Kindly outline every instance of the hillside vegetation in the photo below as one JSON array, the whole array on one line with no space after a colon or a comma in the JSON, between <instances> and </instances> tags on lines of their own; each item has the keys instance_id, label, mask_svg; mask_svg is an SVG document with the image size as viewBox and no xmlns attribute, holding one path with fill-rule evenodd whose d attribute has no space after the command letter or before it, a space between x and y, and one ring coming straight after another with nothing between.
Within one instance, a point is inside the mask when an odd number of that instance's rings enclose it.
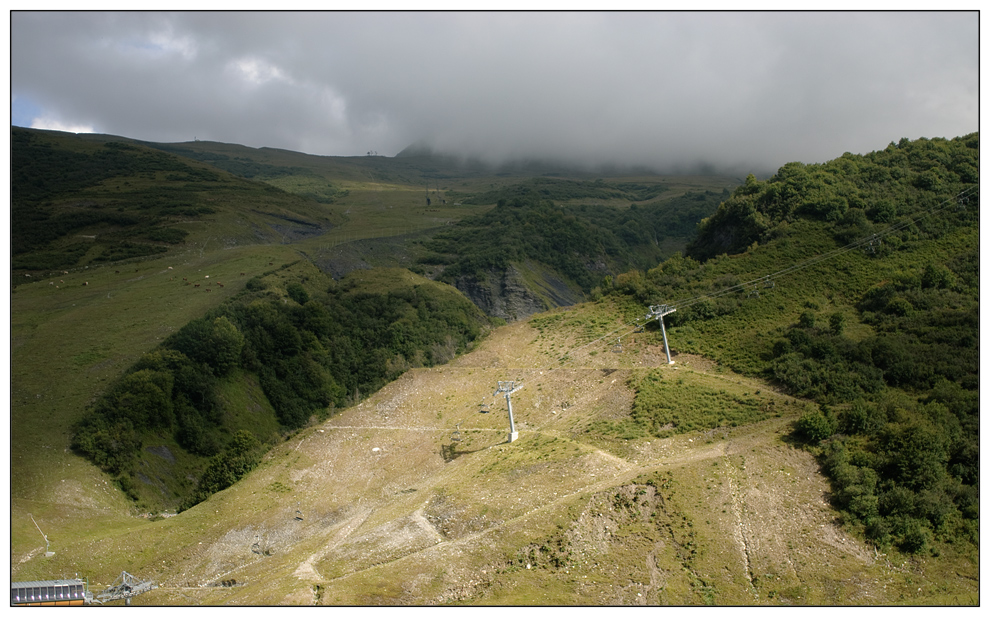
<instances>
[{"instance_id":1,"label":"hillside vegetation","mask_svg":"<svg viewBox=\"0 0 990 617\"><path fill-rule=\"evenodd\" d=\"M156 147L110 136L74 136L27 130L16 142L54 183L31 185L30 165L17 167L16 220L58 231L52 238L22 236L22 257L72 265L16 270L11 316L11 560L17 581L86 576L97 592L125 570L160 584L135 604L978 604L978 238L977 136L899 142L880 152L813 165L789 164L766 181L711 178L497 175L425 153L340 159L204 142ZM507 326L479 311L484 294L522 297ZM511 396L519 440L509 443L505 402L491 393L506 379L526 386ZM141 199L141 192L167 186L201 215L173 215L166 197ZM677 309L665 317L670 350L646 308L661 303ZM76 224L72 208L135 217ZM171 228L189 229L179 243L152 240L148 234ZM115 241L148 247L144 255L115 253ZM595 300L525 318L529 313L587 297ZM112 159L125 175L104 177L99 162Z\"/></svg>"},{"instance_id":2,"label":"hillside vegetation","mask_svg":"<svg viewBox=\"0 0 990 617\"><path fill-rule=\"evenodd\" d=\"M248 181L212 167L123 140L101 142L58 133L11 127L11 254L15 285L35 276L51 276L51 270L65 270L179 251L192 242L218 239L227 246L267 242L290 235L302 236L328 230L338 219L310 198L290 194L269 185Z\"/></svg>"},{"instance_id":3,"label":"hillside vegetation","mask_svg":"<svg viewBox=\"0 0 990 617\"><path fill-rule=\"evenodd\" d=\"M410 368L446 363L471 346L490 326L478 309L452 289L402 271L358 272L337 283L305 264L289 264L248 281L242 293L179 329L154 350L145 354L94 403L91 410L76 427L72 446L110 475L143 507L159 510L183 504L186 508L231 485L253 467L271 444L286 432L300 428L312 419L323 422L338 409L353 404ZM238 408L253 386L263 394L263 404L247 416Z\"/></svg>"},{"instance_id":4,"label":"hillside vegetation","mask_svg":"<svg viewBox=\"0 0 990 617\"><path fill-rule=\"evenodd\" d=\"M709 215L740 181L734 178L661 176L640 170L637 176L602 178L590 171L564 168L533 161L496 167L412 148L396 157L320 157L267 148L255 149L211 142L145 145L203 162L325 204L333 204L347 223L317 237L298 243L316 264L337 277L358 268L400 266L456 286L489 315L511 321L545 309L585 300L602 279L633 267L645 268L683 248L694 233L697 222Z\"/></svg>"},{"instance_id":5,"label":"hillside vegetation","mask_svg":"<svg viewBox=\"0 0 990 617\"><path fill-rule=\"evenodd\" d=\"M703 223L686 256L669 259L644 274L634 272L618 277L611 292L651 304L672 303L678 310L667 318L673 340L688 349L722 361L743 372L771 379L794 395L817 401L822 408L801 417L795 433L816 451L834 486L833 502L849 524L882 549L893 544L908 552L937 551L938 543L978 542L979 446L979 305L978 192L975 171L979 143L977 134L951 140L906 140L865 156L847 155L823 165L788 164L764 183L751 177ZM736 258L714 253L745 251ZM813 257L832 254L826 261Z\"/></svg>"},{"instance_id":6,"label":"hillside vegetation","mask_svg":"<svg viewBox=\"0 0 990 617\"><path fill-rule=\"evenodd\" d=\"M662 185L637 185L628 192L620 189L621 185L540 180L486 193L479 200L497 200L496 207L480 215L465 218L452 229L438 233L426 246L433 254L420 260L424 264L445 266L438 279L456 285L461 278L480 279L502 275L511 264L531 260L545 264L588 294L605 278L629 269L648 267L670 253L670 247L690 237L698 221L713 211L723 196L712 192L690 193L667 200L619 208L599 204L559 205L553 199L593 200L600 195L651 198L666 190ZM555 189L544 191L541 187L548 184Z\"/></svg>"}]
</instances>

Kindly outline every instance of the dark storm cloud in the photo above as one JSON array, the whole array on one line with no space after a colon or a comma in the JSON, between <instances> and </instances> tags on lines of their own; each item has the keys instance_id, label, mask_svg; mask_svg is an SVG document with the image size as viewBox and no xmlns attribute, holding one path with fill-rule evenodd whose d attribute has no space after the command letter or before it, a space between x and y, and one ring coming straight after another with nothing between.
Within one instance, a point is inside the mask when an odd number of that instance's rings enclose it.
<instances>
[{"instance_id":1,"label":"dark storm cloud","mask_svg":"<svg viewBox=\"0 0 990 617\"><path fill-rule=\"evenodd\" d=\"M336 155L362 154L370 149L390 156L417 140L446 151L485 158L542 157L589 163L636 163L667 167L704 164L769 170L791 160L819 162L850 152L869 152L901 137L952 137L978 130L978 17L971 13L253 13L13 13L11 30L13 118L30 112L34 125L97 131L156 141L215 140Z\"/></svg>"}]
</instances>

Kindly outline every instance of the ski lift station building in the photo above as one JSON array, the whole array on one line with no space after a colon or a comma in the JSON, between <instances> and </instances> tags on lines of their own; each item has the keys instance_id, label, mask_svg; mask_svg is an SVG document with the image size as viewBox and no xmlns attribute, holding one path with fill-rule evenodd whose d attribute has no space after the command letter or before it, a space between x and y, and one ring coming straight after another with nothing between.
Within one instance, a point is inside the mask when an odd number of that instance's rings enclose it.
<instances>
[{"instance_id":1,"label":"ski lift station building","mask_svg":"<svg viewBox=\"0 0 990 617\"><path fill-rule=\"evenodd\" d=\"M78 579L64 580L33 581L25 582L11 582L11 606L80 606L92 603L92 594L87 591L85 581Z\"/></svg>"}]
</instances>

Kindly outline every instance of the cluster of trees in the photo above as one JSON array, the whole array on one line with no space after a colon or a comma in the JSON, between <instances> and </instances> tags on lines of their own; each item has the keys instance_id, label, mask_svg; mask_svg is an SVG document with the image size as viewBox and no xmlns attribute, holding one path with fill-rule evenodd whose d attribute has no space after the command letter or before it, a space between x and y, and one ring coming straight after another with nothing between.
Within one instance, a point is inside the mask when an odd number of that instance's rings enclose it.
<instances>
[{"instance_id":1,"label":"cluster of trees","mask_svg":"<svg viewBox=\"0 0 990 617\"><path fill-rule=\"evenodd\" d=\"M784 338L774 344L771 367L774 376L796 394L829 402L851 400L859 396L879 392L885 384L915 391L927 391L944 379L974 390L978 387L976 371L979 360L978 336L979 324L977 289L960 286L942 287L947 277L958 278L946 265L927 264L921 271L904 273L867 291L857 306L862 322L873 326L875 334L855 341L842 336L845 317L841 312L830 315L826 325L812 312L806 312ZM955 261L961 267L976 268L975 259Z\"/></svg>"},{"instance_id":2,"label":"cluster of trees","mask_svg":"<svg viewBox=\"0 0 990 617\"><path fill-rule=\"evenodd\" d=\"M174 157L150 150L118 142L108 142L88 153L67 147L52 139L46 139L36 131L11 127L11 196L13 202L36 202L97 185L110 178L141 173L152 173L158 171L195 171Z\"/></svg>"},{"instance_id":3,"label":"cluster of trees","mask_svg":"<svg viewBox=\"0 0 990 617\"><path fill-rule=\"evenodd\" d=\"M665 241L689 237L700 219L714 210L723 195L709 192L690 194L662 202L631 206L624 209L601 205L559 206L531 186L519 185L504 190L515 196L500 197L496 207L481 215L465 218L450 231L438 234L425 246L433 253L422 259L421 263L446 265L440 280L453 283L463 276L485 279L490 273L503 273L510 263L530 259L547 265L589 292L611 273L654 264L664 256ZM600 189L624 194L613 188Z\"/></svg>"},{"instance_id":4,"label":"cluster of trees","mask_svg":"<svg viewBox=\"0 0 990 617\"><path fill-rule=\"evenodd\" d=\"M349 284L333 285L313 296L300 282L289 283L286 293L293 302L284 302L279 294L268 294L263 279L253 279L246 294L187 324L142 358L96 402L76 428L73 447L126 485L142 447L143 435L171 436L186 452L202 458L206 468L194 493L185 497L188 506L229 485L253 467L265 449L259 440L256 444L226 422L219 394L221 382L240 370L255 374L284 431L305 426L312 416L325 419L332 409L358 401L362 393L375 391L410 367L446 363L481 336L489 324L481 311L454 291L425 280L419 285L373 293L353 291Z\"/></svg>"},{"instance_id":5,"label":"cluster of trees","mask_svg":"<svg viewBox=\"0 0 990 617\"><path fill-rule=\"evenodd\" d=\"M960 283L974 275L975 255L952 260L959 272L940 264L929 264L917 272L908 272L868 291L858 305L863 322L873 325L876 334L855 342L842 336L842 321L832 316L827 327L816 326L814 317L807 313L774 348L780 353L772 362L773 374L796 393L842 408L808 413L798 421L797 432L811 444L821 445L825 469L833 480L835 503L852 522L863 525L867 537L881 545L895 544L909 553L927 549L933 540L976 539L978 512L979 452L979 324L977 290Z\"/></svg>"},{"instance_id":6,"label":"cluster of trees","mask_svg":"<svg viewBox=\"0 0 990 617\"><path fill-rule=\"evenodd\" d=\"M222 407L219 402L217 380L227 374L239 361L245 338L226 317L193 321L167 340L159 349L144 355L94 405L76 428L72 446L110 474L118 475L128 470L140 452L140 434L152 432L173 435L177 443L193 454L211 457L223 447Z\"/></svg>"},{"instance_id":7,"label":"cluster of trees","mask_svg":"<svg viewBox=\"0 0 990 617\"><path fill-rule=\"evenodd\" d=\"M714 214L699 225L697 237L688 248L688 255L703 260L724 253L738 253L755 242L764 242L774 237L781 224L802 216L833 223L836 236L847 238L850 234L860 237L869 233L873 224L886 225L900 216L933 207L963 185L978 183L979 136L975 133L950 140L938 139L901 140L896 144L892 143L884 150L862 155L845 154L841 157L823 164L806 165L796 162L786 164L770 179L761 182L751 175Z\"/></svg>"},{"instance_id":8,"label":"cluster of trees","mask_svg":"<svg viewBox=\"0 0 990 617\"><path fill-rule=\"evenodd\" d=\"M803 415L797 423L797 433L818 448L824 469L833 482L833 504L842 511L846 522L862 529L865 537L882 547L894 545L906 552L916 553L932 548L934 541L952 542L959 541L978 542L979 492L978 393L944 380L919 398L909 397L892 390L872 400L858 399L839 412L828 407Z\"/></svg>"}]
</instances>

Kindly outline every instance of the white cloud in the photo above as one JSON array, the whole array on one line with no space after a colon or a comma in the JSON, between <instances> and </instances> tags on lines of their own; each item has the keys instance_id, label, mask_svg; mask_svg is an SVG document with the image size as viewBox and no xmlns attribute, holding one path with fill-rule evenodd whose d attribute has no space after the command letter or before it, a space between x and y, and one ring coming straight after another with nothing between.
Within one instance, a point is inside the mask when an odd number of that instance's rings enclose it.
<instances>
[{"instance_id":1,"label":"white cloud","mask_svg":"<svg viewBox=\"0 0 990 617\"><path fill-rule=\"evenodd\" d=\"M279 67L266 61L254 58L243 58L231 62L230 65L237 75L253 85L261 85L273 80L280 81L292 84L293 80L286 75Z\"/></svg>"},{"instance_id":2,"label":"white cloud","mask_svg":"<svg viewBox=\"0 0 990 617\"><path fill-rule=\"evenodd\" d=\"M51 130L76 133L95 133L96 131L92 125L65 123L56 119L40 117L32 120L30 128L46 130Z\"/></svg>"}]
</instances>

